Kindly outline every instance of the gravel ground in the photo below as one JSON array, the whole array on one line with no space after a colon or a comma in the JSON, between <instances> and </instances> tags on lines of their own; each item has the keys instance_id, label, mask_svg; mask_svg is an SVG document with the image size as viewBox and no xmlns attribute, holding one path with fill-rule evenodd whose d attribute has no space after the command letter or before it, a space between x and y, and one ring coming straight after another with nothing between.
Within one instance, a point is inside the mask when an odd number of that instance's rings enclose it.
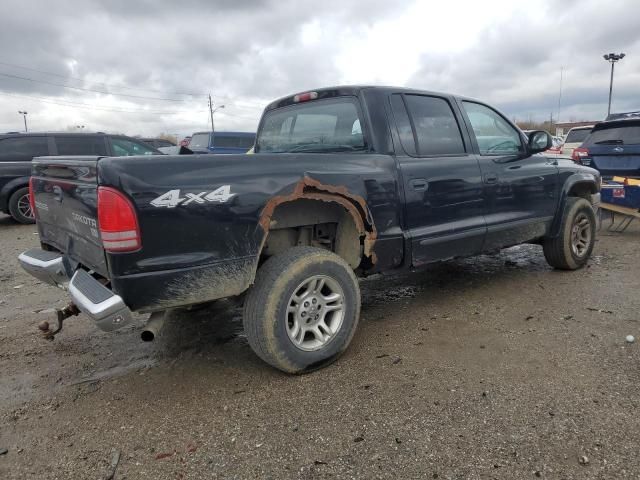
<instances>
[{"instance_id":1,"label":"gravel ground","mask_svg":"<svg viewBox=\"0 0 640 480\"><path fill-rule=\"evenodd\" d=\"M83 317L69 319L63 332L53 341L44 340L35 329L40 320L52 318L51 308L65 305L65 293L36 281L18 268L16 254L38 243L34 227L17 225L2 215L0 227L0 479L108 479L119 456L114 479L225 479L352 478L527 479L640 478L639 345L624 342L628 333L639 337L640 229L633 227L623 235L602 232L589 267L574 273L552 271L545 263L539 246L521 246L494 255L439 264L420 274L363 280L363 312L359 330L348 352L336 364L308 376L287 376L266 366L251 352L241 330L239 305L222 301L205 309L173 312L161 338L150 345L139 341L139 325L111 334L99 332Z\"/></svg>"}]
</instances>

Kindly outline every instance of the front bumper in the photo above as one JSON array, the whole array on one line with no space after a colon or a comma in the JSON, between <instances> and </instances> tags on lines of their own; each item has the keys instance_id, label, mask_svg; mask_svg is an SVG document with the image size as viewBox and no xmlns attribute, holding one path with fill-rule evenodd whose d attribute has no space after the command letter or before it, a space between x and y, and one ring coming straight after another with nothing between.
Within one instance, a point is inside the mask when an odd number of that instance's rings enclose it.
<instances>
[{"instance_id":1,"label":"front bumper","mask_svg":"<svg viewBox=\"0 0 640 480\"><path fill-rule=\"evenodd\" d=\"M112 331L123 327L133 322L132 313L121 297L115 294L83 269L78 268L69 279L63 264L63 258L61 254L36 248L19 254L19 261L24 270L44 282L68 290L74 304L84 313L92 319L102 331Z\"/></svg>"}]
</instances>

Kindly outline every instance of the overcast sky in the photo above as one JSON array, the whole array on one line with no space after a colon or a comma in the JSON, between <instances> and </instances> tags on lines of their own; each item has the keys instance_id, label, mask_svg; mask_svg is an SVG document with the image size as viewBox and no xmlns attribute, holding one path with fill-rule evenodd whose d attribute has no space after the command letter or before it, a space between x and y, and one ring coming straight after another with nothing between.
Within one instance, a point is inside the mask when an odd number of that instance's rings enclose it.
<instances>
[{"instance_id":1,"label":"overcast sky","mask_svg":"<svg viewBox=\"0 0 640 480\"><path fill-rule=\"evenodd\" d=\"M73 125L85 125L85 129L151 135L163 132L184 134L210 128L206 94L212 93L215 105L226 105L214 115L217 130L255 130L263 105L278 97L323 86L342 84L384 84L450 92L487 100L517 120L557 118L561 71L563 67L561 120L601 120L606 114L610 66L601 57L606 52L625 52L628 56L616 65L613 111L640 110L640 3L636 0L527 0L440 1L386 0L180 0L98 0L68 1L4 0L0 25L0 132L24 128L18 110L27 110L30 130L61 130Z\"/></svg>"}]
</instances>

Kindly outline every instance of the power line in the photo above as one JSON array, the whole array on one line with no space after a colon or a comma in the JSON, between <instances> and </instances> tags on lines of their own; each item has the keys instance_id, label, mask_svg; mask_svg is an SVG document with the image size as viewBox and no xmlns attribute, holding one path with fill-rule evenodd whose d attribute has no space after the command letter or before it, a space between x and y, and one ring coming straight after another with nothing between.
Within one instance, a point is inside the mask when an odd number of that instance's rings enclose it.
<instances>
[{"instance_id":1,"label":"power line","mask_svg":"<svg viewBox=\"0 0 640 480\"><path fill-rule=\"evenodd\" d=\"M115 95L156 100L179 101L186 101L183 99L170 99L141 96L136 96L116 93L106 92L54 83L41 80L33 79L12 74L0 73L2 75L34 82L37 82L79 90L110 95ZM96 85L101 85L105 87L118 89L174 95L183 95L199 97L207 97L208 94L202 93L174 92L156 90L114 85L102 82L97 82ZM0 61L0 65L8 66L45 74L67 79L75 80L83 82L87 80L77 77L68 76L24 66ZM262 103L247 101L240 101L234 100L230 95L217 95L218 98L223 98L227 102L233 102L237 107L251 109L253 108L262 110L268 102Z\"/></svg>"},{"instance_id":2,"label":"power line","mask_svg":"<svg viewBox=\"0 0 640 480\"><path fill-rule=\"evenodd\" d=\"M4 73L0 72L0 76L23 80L38 83L49 84L47 85L57 86L69 89L103 94L106 95L110 95L133 98L152 100L157 100L179 102L184 102L184 99L178 99L162 98L142 96L108 92L85 88L65 85L60 83L50 82L42 80L38 80L26 77Z\"/></svg>"},{"instance_id":3,"label":"power line","mask_svg":"<svg viewBox=\"0 0 640 480\"><path fill-rule=\"evenodd\" d=\"M176 92L154 90L152 89L146 89L109 84L102 82L98 82L96 84L109 88L113 88L126 90L150 92L154 93L174 95L202 96L206 96L208 94L200 93ZM61 78L76 80L83 82L87 80L78 77L74 77L55 73L18 65L5 62L0 62L1 65L12 67L58 77Z\"/></svg>"},{"instance_id":4,"label":"power line","mask_svg":"<svg viewBox=\"0 0 640 480\"><path fill-rule=\"evenodd\" d=\"M124 113L133 113L164 114L168 115L172 114L191 113L201 113L207 110L192 110L170 111L133 110L119 109L114 108L97 106L81 103L65 101L56 101L50 100L40 97L25 95L20 95L0 92L0 95L9 97L30 99L39 101L45 103L75 108L79 108Z\"/></svg>"}]
</instances>

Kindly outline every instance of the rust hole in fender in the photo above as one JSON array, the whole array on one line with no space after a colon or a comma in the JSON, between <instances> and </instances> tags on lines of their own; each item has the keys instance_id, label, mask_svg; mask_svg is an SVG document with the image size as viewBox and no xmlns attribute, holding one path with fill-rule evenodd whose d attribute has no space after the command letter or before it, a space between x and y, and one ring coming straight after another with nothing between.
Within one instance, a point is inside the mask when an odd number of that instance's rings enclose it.
<instances>
[{"instance_id":1,"label":"rust hole in fender","mask_svg":"<svg viewBox=\"0 0 640 480\"><path fill-rule=\"evenodd\" d=\"M349 213L353 219L360 235L364 237L364 256L370 259L371 263L375 264L377 260L373 249L377 236L377 232L364 199L360 196L351 194L345 186L326 185L305 175L296 185L292 193L273 197L267 202L261 214L259 222L265 233L263 245L269 231L272 217L277 206L284 203L302 199L306 199L337 203L344 207Z\"/></svg>"}]
</instances>

